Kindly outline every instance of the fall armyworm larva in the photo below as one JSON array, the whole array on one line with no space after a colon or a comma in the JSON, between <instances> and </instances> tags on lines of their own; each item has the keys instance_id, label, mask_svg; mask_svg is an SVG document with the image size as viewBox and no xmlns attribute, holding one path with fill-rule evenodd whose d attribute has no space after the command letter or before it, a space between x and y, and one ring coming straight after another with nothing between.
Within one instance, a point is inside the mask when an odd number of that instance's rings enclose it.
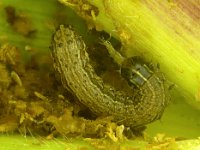
<instances>
[{"instance_id":1,"label":"fall armyworm larva","mask_svg":"<svg viewBox=\"0 0 200 150\"><path fill-rule=\"evenodd\" d=\"M162 115L165 108L168 103L167 89L164 83L164 79L159 71L152 72L146 75L148 76L143 76L142 73L136 70L130 66L128 66L128 71L135 75L139 76L143 81L139 89L133 89L133 96L128 95L122 91L118 91L113 87L109 85L104 83L102 79L98 76L96 74L93 67L91 66L88 54L86 51L86 47L84 42L80 36L75 33L71 27L64 27L62 24L59 29L55 33L52 40L52 58L53 56L55 70L59 73L64 87L71 90L78 98L81 103L88 107L91 111L97 115L102 115L113 116L114 121L124 125L133 127L142 126L160 118ZM130 80L131 83L136 82L141 82L136 78L132 79L132 76L125 76L126 80ZM122 63L122 69L126 69L127 65L123 68L123 60ZM106 43L102 43L107 47Z\"/></svg>"}]
</instances>

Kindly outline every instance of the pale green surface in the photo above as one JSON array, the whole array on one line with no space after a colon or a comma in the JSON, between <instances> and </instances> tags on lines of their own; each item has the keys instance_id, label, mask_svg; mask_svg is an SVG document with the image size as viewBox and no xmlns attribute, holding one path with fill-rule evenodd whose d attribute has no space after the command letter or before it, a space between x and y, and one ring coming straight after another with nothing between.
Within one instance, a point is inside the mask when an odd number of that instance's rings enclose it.
<instances>
[{"instance_id":1,"label":"pale green surface","mask_svg":"<svg viewBox=\"0 0 200 150\"><path fill-rule=\"evenodd\" d=\"M74 149L80 148L83 147L87 147L91 149L92 150L93 148L87 143L82 140L63 139L59 139L47 140L42 137L34 137L18 135L13 135L9 134L11 135L0 135L0 149L3 150L42 150L62 150L67 148Z\"/></svg>"},{"instance_id":2,"label":"pale green surface","mask_svg":"<svg viewBox=\"0 0 200 150\"><path fill-rule=\"evenodd\" d=\"M27 1L19 0L2 0L0 7L0 36L7 36L8 41L19 46L23 50L26 45L30 45L31 47L35 48L42 53L45 52L49 52L49 48L51 36L53 31L48 26L48 22L51 22L54 18L56 21L56 18L52 17L55 11L60 8L55 0L48 0L48 5L46 3L47 1L39 1L25 0ZM154 136L158 133L165 133L172 136L190 138L195 138L199 136L200 126L200 122L199 115L200 117L200 112L192 107L183 102L183 98L178 96L173 96L172 101L170 105L167 109L161 121L157 121L149 125L146 131L150 135ZM0 149L12 150L17 148L21 150L26 149L26 150L39 149L45 150L46 149L64 149L65 146L75 146L78 144L70 144L67 140L67 144L61 140L45 141L44 143L40 144L39 140L33 137L27 137L25 138L21 135L15 135L17 136L9 135L2 135L0 138L0 142L2 142ZM29 39L25 38L21 35L17 34L13 31L5 20L5 15L3 10L3 6L8 4L11 5L16 6L17 10L24 12L33 19L33 27L37 29L36 38L31 38ZM77 20L73 17L68 17L68 20L73 20L71 24L76 24ZM66 12L72 16L73 16L73 12L69 8ZM82 20L78 30L83 23L83 22ZM84 33L85 29L81 32ZM0 43L2 42L0 39Z\"/></svg>"},{"instance_id":3,"label":"pale green surface","mask_svg":"<svg viewBox=\"0 0 200 150\"><path fill-rule=\"evenodd\" d=\"M96 149L96 148L90 145L89 142L84 141L80 139L69 139L71 138L65 139L57 139L47 140L41 137L34 137L13 135L9 134L11 135L0 135L0 149L3 150L53 150L62 150L69 149L74 150L83 148L84 149L88 149L92 150ZM200 140L198 139L194 139L190 140L180 141L176 143L177 144L173 143L169 146L171 150L199 150L200 146ZM104 149L111 149L113 150L119 148L129 148L144 150L145 150L146 144L148 143L141 141L136 140L134 141L127 141L120 144L120 143L111 143L110 148L107 144L108 147Z\"/></svg>"},{"instance_id":4,"label":"pale green surface","mask_svg":"<svg viewBox=\"0 0 200 150\"><path fill-rule=\"evenodd\" d=\"M135 148L144 149L147 143L142 141L137 140L133 141L127 141L120 143L115 143L110 141L110 146L112 147L109 147L109 140L108 143L107 141L108 145L105 145L99 144L95 146L91 146L90 142L89 142L85 141L84 140L79 138L75 139L68 138L64 139L57 139L47 140L42 137L34 137L26 136L20 135L22 136L16 135L1 135L0 133L0 144L1 142L0 149L3 150L36 150L34 149L41 150L61 150L70 149L74 150L84 148L82 149L86 148L90 150L94 150L97 146L104 146L108 147L104 149L115 149L120 147L126 148L124 147ZM103 142L103 140L98 140L95 142L100 142L99 143ZM91 142L91 143L95 143L93 142Z\"/></svg>"},{"instance_id":5,"label":"pale green surface","mask_svg":"<svg viewBox=\"0 0 200 150\"><path fill-rule=\"evenodd\" d=\"M181 97L174 97L171 102L169 106L166 110L161 120L156 121L148 125L146 132L151 135L155 137L156 133L165 133L166 135L178 137L183 137L192 138L199 137L200 135L200 120L199 118L200 114L199 110L195 109L191 106L184 102L183 102Z\"/></svg>"}]
</instances>

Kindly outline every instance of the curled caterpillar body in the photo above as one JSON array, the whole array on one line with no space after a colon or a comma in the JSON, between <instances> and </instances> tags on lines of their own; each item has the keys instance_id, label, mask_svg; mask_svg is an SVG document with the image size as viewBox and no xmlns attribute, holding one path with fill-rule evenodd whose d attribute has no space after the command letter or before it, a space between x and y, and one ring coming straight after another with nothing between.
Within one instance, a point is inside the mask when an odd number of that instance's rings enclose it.
<instances>
[{"instance_id":1,"label":"curled caterpillar body","mask_svg":"<svg viewBox=\"0 0 200 150\"><path fill-rule=\"evenodd\" d=\"M53 57L55 70L59 73L64 87L71 90L78 98L81 103L88 107L91 111L97 115L102 115L113 116L114 120L120 124L133 127L142 126L160 118L168 102L168 99L166 95L166 88L164 84L163 76L158 72L154 72L149 74L148 78L144 76L140 73L141 77L144 81L139 89L133 89L133 96L128 95L122 91L118 91L113 87L109 85L104 83L102 79L98 76L96 74L90 62L89 58L84 41L70 27L66 28L61 25L54 35L52 41L52 55ZM132 80L131 76L125 76L126 80ZM133 80L138 81L136 78ZM131 69L128 71L132 71ZM137 69L136 72L137 75Z\"/></svg>"}]
</instances>

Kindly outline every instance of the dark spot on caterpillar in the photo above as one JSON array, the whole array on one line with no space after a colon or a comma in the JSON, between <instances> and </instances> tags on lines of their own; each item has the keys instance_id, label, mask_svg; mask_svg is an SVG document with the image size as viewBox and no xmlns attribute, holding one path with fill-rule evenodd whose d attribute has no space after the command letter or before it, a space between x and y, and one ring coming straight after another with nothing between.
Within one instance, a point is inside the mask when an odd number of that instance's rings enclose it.
<instances>
[{"instance_id":1,"label":"dark spot on caterpillar","mask_svg":"<svg viewBox=\"0 0 200 150\"><path fill-rule=\"evenodd\" d=\"M59 42L58 47L62 48L60 47L63 47L63 43L60 43Z\"/></svg>"}]
</instances>

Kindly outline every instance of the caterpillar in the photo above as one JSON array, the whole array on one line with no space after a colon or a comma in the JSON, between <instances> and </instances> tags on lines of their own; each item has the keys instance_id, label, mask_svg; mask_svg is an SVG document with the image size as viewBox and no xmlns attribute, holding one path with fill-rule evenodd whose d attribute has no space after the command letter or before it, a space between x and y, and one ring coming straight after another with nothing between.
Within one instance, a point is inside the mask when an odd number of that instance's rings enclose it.
<instances>
[{"instance_id":1,"label":"caterpillar","mask_svg":"<svg viewBox=\"0 0 200 150\"><path fill-rule=\"evenodd\" d=\"M65 27L61 24L59 28L54 34L52 40L52 55L54 63L54 68L60 75L63 86L71 91L76 95L80 102L86 106L95 114L101 116L101 115L112 116L114 121L115 121L119 124L123 124L127 126L135 127L142 126L159 119L162 116L163 112L167 105L169 100L168 95L167 88L164 83L164 77L161 72L157 71L154 72L144 67L144 65L137 63L130 63L128 62L134 59L130 58L127 59L121 56L118 52L114 51L112 46L109 42L102 40L102 44L106 46L111 56L121 65L121 69L122 77L130 83L130 86L137 85L139 88L132 88L133 93L131 96L122 91L117 90L113 87L105 83L104 82L101 77L97 76L91 64L89 56L86 50L86 46L82 38L70 27Z\"/></svg>"}]
</instances>

